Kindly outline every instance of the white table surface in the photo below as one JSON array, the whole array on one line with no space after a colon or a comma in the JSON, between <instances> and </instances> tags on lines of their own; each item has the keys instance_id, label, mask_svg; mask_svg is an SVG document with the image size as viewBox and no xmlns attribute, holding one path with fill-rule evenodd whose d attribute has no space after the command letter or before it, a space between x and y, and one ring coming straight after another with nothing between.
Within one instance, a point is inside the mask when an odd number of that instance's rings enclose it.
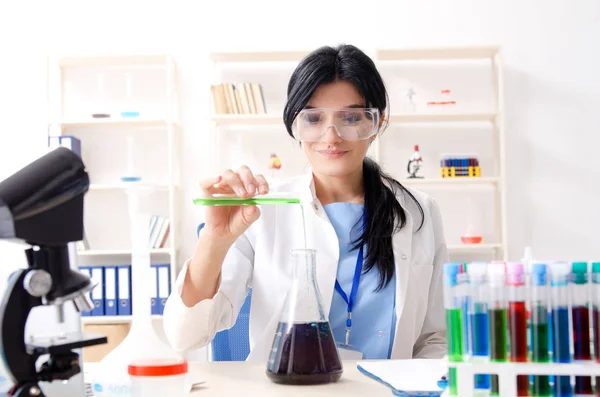
<instances>
[{"instance_id":1,"label":"white table surface","mask_svg":"<svg viewBox=\"0 0 600 397\"><path fill-rule=\"evenodd\" d=\"M276 384L269 380L265 374L266 364L247 362L189 362L189 369L193 379L200 379L206 382L195 387L189 397L212 396L226 397L233 396L262 396L266 397L275 396L293 397L298 396L365 396L369 397L386 396L393 396L391 389L379 382L359 372L355 361L343 361L343 368L344 372L340 380L335 383L320 385L301 386Z\"/></svg>"}]
</instances>

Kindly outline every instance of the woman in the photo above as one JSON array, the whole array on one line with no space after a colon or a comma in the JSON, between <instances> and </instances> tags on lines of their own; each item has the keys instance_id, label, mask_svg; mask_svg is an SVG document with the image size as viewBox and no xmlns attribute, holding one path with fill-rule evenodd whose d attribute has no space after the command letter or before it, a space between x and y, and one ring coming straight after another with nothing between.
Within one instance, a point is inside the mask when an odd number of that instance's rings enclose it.
<instances>
[{"instance_id":1,"label":"woman","mask_svg":"<svg viewBox=\"0 0 600 397\"><path fill-rule=\"evenodd\" d=\"M439 208L429 196L406 188L386 174L366 154L369 146L384 129L388 102L385 86L372 60L356 47L343 45L336 48L322 47L302 60L291 76L283 120L289 134L300 142L311 169L307 174L271 188L263 177L244 167L201 182L204 194L231 193L244 197L275 192L299 192L307 205L304 212L308 247L317 249L317 281L334 335L344 358L384 359L439 358L446 353L446 337L443 306L442 265L448 258ZM252 290L250 318L250 360L267 360L290 280L290 248L304 248L303 219L297 205L255 207L206 207L206 225L201 231L193 256L185 263L164 311L165 334L175 350L182 351L208 345L217 332L233 326L250 286ZM349 310L347 298L354 284L358 287L352 310L352 321L348 341L346 322ZM355 270L363 260L359 283L354 283Z\"/></svg>"}]
</instances>

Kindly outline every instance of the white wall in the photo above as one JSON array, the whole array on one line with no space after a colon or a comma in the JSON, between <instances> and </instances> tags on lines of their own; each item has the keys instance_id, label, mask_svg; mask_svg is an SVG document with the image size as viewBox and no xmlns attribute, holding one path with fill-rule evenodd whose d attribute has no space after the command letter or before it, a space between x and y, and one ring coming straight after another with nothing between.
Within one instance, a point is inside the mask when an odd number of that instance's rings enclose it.
<instances>
[{"instance_id":1,"label":"white wall","mask_svg":"<svg viewBox=\"0 0 600 397\"><path fill-rule=\"evenodd\" d=\"M375 48L456 45L499 44L503 46L505 67L507 143L509 255L513 259L520 259L524 245L533 245L535 257L575 259L600 258L600 245L597 240L600 211L596 206L600 195L600 161L596 156L599 143L600 121L595 117L600 107L600 55L596 39L600 36L600 3L594 0L564 1L374 1L366 2L336 1L270 2L257 0L252 2L167 2L155 7L148 3L105 2L93 9L76 3L56 2L31 5L3 5L0 11L0 36L2 43L0 70L0 141L0 177L7 176L45 147L45 115L44 56L49 52L77 53L110 52L171 52L179 63L183 97L182 121L185 198L190 198L208 162L205 138L208 103L207 84L211 83L206 57L210 51L308 49L326 44L353 43L367 51ZM184 256L191 253L198 219L197 210L189 205L184 223Z\"/></svg>"}]
</instances>

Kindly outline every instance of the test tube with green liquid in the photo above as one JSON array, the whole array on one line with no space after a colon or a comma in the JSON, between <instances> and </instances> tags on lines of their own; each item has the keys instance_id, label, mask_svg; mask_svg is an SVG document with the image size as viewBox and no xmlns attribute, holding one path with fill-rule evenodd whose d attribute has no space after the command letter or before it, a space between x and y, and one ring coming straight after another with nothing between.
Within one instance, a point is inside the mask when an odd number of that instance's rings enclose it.
<instances>
[{"instance_id":1,"label":"test tube with green liquid","mask_svg":"<svg viewBox=\"0 0 600 397\"><path fill-rule=\"evenodd\" d=\"M508 317L507 313L508 305L508 301L506 295L506 276L504 263L490 263L487 270L489 286L488 316L489 326L490 361L495 362L506 362L508 359ZM491 396L499 396L499 382L498 375L491 375Z\"/></svg>"},{"instance_id":2,"label":"test tube with green liquid","mask_svg":"<svg viewBox=\"0 0 600 397\"><path fill-rule=\"evenodd\" d=\"M530 304L531 322L531 341L532 345L531 354L531 359L533 362L544 363L550 362L549 343L549 296L547 274L547 265L542 263L536 263L532 265L531 276L531 300ZM547 397L552 395L552 391L549 375L535 375L533 379L532 395L538 397Z\"/></svg>"},{"instance_id":3,"label":"test tube with green liquid","mask_svg":"<svg viewBox=\"0 0 600 397\"><path fill-rule=\"evenodd\" d=\"M459 282L460 267L460 263L446 263L444 266L444 300L446 316L447 341L448 359L451 362L462 362L464 353L463 338L463 312L464 300L462 287ZM449 368L449 394L457 397L458 393L457 377L455 368Z\"/></svg>"},{"instance_id":4,"label":"test tube with green liquid","mask_svg":"<svg viewBox=\"0 0 600 397\"><path fill-rule=\"evenodd\" d=\"M241 197L233 195L213 195L215 196L198 197L193 199L193 203L196 205L211 206L229 206L252 205L272 205L295 204L301 204L301 199L292 195L288 196L284 195L276 195L271 196L267 195L262 195L251 197Z\"/></svg>"}]
</instances>

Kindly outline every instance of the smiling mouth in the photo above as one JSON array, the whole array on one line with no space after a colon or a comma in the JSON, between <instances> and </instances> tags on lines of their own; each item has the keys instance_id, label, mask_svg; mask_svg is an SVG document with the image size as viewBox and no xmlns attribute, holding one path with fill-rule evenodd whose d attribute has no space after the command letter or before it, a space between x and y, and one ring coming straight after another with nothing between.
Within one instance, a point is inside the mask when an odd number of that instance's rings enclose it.
<instances>
[{"instance_id":1,"label":"smiling mouth","mask_svg":"<svg viewBox=\"0 0 600 397\"><path fill-rule=\"evenodd\" d=\"M341 157L347 153L347 151L333 150L322 150L324 151L319 151L320 154L328 158L337 158Z\"/></svg>"}]
</instances>

